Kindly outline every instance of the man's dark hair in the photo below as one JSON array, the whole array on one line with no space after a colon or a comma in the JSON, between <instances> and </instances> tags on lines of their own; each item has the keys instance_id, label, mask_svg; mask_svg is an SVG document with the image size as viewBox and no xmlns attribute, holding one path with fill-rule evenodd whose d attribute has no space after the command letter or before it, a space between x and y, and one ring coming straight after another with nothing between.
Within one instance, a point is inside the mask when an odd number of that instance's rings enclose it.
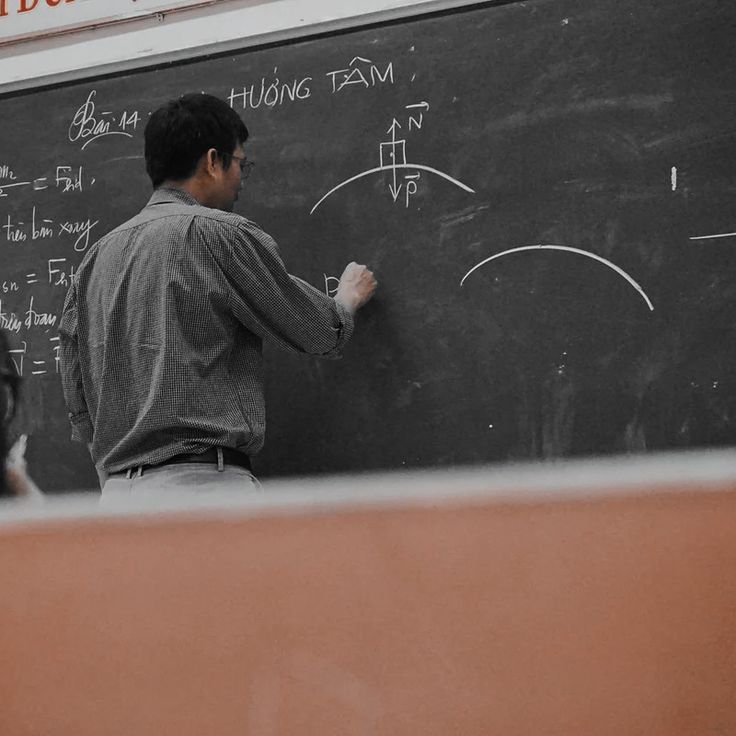
<instances>
[{"instance_id":1,"label":"man's dark hair","mask_svg":"<svg viewBox=\"0 0 736 736\"><path fill-rule=\"evenodd\" d=\"M5 474L5 465L7 453L9 449L7 432L9 423L14 414L17 403L20 380L15 369L10 355L8 342L4 333L0 329L0 497L12 495L7 485Z\"/></svg>"},{"instance_id":2,"label":"man's dark hair","mask_svg":"<svg viewBox=\"0 0 736 736\"><path fill-rule=\"evenodd\" d=\"M212 147L225 155L233 153L238 144L243 144L248 138L247 128L238 115L225 101L207 94L191 93L170 101L151 115L144 132L146 169L155 189L167 179L182 180L192 175L201 156Z\"/></svg>"}]
</instances>

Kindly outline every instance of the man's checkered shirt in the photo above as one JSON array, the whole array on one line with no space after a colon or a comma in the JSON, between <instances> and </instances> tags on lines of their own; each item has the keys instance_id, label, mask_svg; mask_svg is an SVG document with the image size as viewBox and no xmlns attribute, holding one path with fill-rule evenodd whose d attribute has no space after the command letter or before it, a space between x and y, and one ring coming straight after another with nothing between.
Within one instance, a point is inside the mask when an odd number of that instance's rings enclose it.
<instances>
[{"instance_id":1,"label":"man's checkered shirt","mask_svg":"<svg viewBox=\"0 0 736 736\"><path fill-rule=\"evenodd\" d=\"M68 292L60 325L62 382L74 438L89 443L98 469L114 472L139 465L160 463L177 454L203 451L212 446L230 447L252 456L263 446L265 426L262 339L270 339L291 350L336 358L353 332L353 316L336 301L287 272L273 240L251 222L238 215L200 206L191 195L176 189L158 189L142 212L95 243L83 259Z\"/></svg>"}]
</instances>

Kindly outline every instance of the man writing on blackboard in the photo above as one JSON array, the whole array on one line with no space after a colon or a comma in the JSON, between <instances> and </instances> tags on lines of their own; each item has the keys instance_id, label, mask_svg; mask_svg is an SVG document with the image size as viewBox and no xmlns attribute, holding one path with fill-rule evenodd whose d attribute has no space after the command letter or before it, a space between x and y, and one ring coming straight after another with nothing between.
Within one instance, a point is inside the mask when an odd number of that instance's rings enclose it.
<instances>
[{"instance_id":1,"label":"man writing on blackboard","mask_svg":"<svg viewBox=\"0 0 736 736\"><path fill-rule=\"evenodd\" d=\"M145 160L155 190L145 209L92 246L81 263L66 298L60 327L62 381L74 438L87 442L104 486L103 493L189 489L244 490L257 483L250 472L250 459L263 445L265 425L262 355L262 339L270 339L290 350L336 358L352 334L354 314L373 294L377 284L370 270L353 262L345 268L334 300L287 272L273 240L253 223L231 212L249 165L243 146L249 133L237 114L223 101L205 94L190 94L171 102L153 113L145 129Z\"/></svg>"}]
</instances>

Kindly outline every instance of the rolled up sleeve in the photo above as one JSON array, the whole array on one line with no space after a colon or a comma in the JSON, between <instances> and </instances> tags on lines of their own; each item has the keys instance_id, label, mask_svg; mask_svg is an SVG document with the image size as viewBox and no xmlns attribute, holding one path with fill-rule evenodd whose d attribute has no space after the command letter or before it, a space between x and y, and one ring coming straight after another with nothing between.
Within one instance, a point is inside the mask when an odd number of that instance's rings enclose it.
<instances>
[{"instance_id":1,"label":"rolled up sleeve","mask_svg":"<svg viewBox=\"0 0 736 736\"><path fill-rule=\"evenodd\" d=\"M232 313L246 328L263 338L274 341L289 350L330 358L339 358L343 348L354 332L354 316L339 303L303 280L289 274L271 237L251 223L246 222L237 227L237 237L231 241L226 270L231 289L230 298Z\"/></svg>"}]
</instances>

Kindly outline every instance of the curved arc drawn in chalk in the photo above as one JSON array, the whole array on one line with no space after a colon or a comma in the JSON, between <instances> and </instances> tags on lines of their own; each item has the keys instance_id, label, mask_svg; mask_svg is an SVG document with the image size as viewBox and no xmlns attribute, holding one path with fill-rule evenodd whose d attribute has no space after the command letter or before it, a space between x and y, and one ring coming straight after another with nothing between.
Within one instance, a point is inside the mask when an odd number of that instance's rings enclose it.
<instances>
[{"instance_id":1,"label":"curved arc drawn in chalk","mask_svg":"<svg viewBox=\"0 0 736 736\"><path fill-rule=\"evenodd\" d=\"M122 135L127 137L132 138L132 134L122 131L106 131L108 132L101 133L87 140L81 148L83 150L91 143L101 138L112 135Z\"/></svg>"},{"instance_id":2,"label":"curved arc drawn in chalk","mask_svg":"<svg viewBox=\"0 0 736 736\"><path fill-rule=\"evenodd\" d=\"M704 240L725 238L736 237L736 232L729 233L724 233L716 234L701 236L690 237L689 240Z\"/></svg>"},{"instance_id":3,"label":"curved arc drawn in chalk","mask_svg":"<svg viewBox=\"0 0 736 736\"><path fill-rule=\"evenodd\" d=\"M313 207L310 211L310 216L314 212L325 199L342 187L352 182L371 174L383 171L391 171L397 169L413 169L426 171L436 174L466 191L475 194L474 190L448 175L431 167L418 164L392 164L394 165L381 166L362 172L342 182L334 187L323 196Z\"/></svg>"},{"instance_id":4,"label":"curved arc drawn in chalk","mask_svg":"<svg viewBox=\"0 0 736 736\"><path fill-rule=\"evenodd\" d=\"M654 311L654 306L640 285L628 274L619 267L606 259L591 252L572 247L549 244L538 244L536 245L524 246L511 249L501 252L483 260L467 272L460 282L461 287L467 278L476 270L491 261L516 252L545 249L571 252L591 258L605 265L613 270L625 279L642 297L651 311Z\"/></svg>"}]
</instances>

